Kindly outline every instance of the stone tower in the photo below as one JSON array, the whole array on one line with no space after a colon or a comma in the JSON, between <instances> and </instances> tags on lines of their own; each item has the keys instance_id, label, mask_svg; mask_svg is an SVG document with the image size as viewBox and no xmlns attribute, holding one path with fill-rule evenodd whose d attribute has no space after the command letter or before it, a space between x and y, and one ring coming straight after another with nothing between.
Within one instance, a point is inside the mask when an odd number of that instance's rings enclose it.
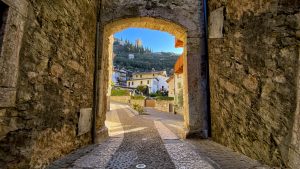
<instances>
[{"instance_id":1,"label":"stone tower","mask_svg":"<svg viewBox=\"0 0 300 169\"><path fill-rule=\"evenodd\" d=\"M142 40L141 39L137 39L135 43L136 47L142 47L143 45L142 44Z\"/></svg>"}]
</instances>

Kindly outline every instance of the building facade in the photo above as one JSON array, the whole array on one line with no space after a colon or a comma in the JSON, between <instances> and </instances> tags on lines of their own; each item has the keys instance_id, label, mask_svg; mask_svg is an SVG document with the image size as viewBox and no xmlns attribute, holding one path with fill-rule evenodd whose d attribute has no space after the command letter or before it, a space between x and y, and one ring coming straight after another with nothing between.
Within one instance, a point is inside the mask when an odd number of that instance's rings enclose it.
<instances>
[{"instance_id":1,"label":"building facade","mask_svg":"<svg viewBox=\"0 0 300 169\"><path fill-rule=\"evenodd\" d=\"M150 93L154 93L160 90L168 90L167 75L166 71L154 71L150 72L132 73L132 79L127 81L127 87L137 88L137 87L141 85L145 85L149 87L149 91Z\"/></svg>"},{"instance_id":2,"label":"building facade","mask_svg":"<svg viewBox=\"0 0 300 169\"><path fill-rule=\"evenodd\" d=\"M136 47L142 47L143 46L142 41L141 39L137 39L135 43Z\"/></svg>"},{"instance_id":3,"label":"building facade","mask_svg":"<svg viewBox=\"0 0 300 169\"><path fill-rule=\"evenodd\" d=\"M124 87L126 86L126 82L129 78L129 74L127 70L121 69L116 69L116 67L113 71L112 76L112 83L113 81L114 85L119 86L124 86Z\"/></svg>"},{"instance_id":4,"label":"building facade","mask_svg":"<svg viewBox=\"0 0 300 169\"><path fill-rule=\"evenodd\" d=\"M128 56L128 60L129 58L130 60L135 58L135 55L133 54L129 54Z\"/></svg>"},{"instance_id":5,"label":"building facade","mask_svg":"<svg viewBox=\"0 0 300 169\"><path fill-rule=\"evenodd\" d=\"M175 82L174 75L170 76L170 77L167 81L169 89L168 94L169 97L175 97Z\"/></svg>"},{"instance_id":6,"label":"building facade","mask_svg":"<svg viewBox=\"0 0 300 169\"><path fill-rule=\"evenodd\" d=\"M183 114L183 100L184 102L183 95L183 91L184 93L183 86L183 81L184 77L183 68L184 67L183 62L183 55L181 55L177 60L174 66L174 104L176 105L175 110L178 114ZM179 41L177 40L175 44L175 47L182 47L183 44Z\"/></svg>"}]
</instances>

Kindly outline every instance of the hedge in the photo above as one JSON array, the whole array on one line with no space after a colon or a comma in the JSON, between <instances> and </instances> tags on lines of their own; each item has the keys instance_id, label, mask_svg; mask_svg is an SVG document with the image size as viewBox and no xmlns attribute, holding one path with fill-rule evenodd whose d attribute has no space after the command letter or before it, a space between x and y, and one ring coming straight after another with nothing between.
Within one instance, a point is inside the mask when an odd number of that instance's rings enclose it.
<instances>
[{"instance_id":1,"label":"hedge","mask_svg":"<svg viewBox=\"0 0 300 169\"><path fill-rule=\"evenodd\" d=\"M130 94L128 90L114 89L111 91L111 96L129 96Z\"/></svg>"},{"instance_id":2,"label":"hedge","mask_svg":"<svg viewBox=\"0 0 300 169\"><path fill-rule=\"evenodd\" d=\"M136 100L144 100L146 98L143 96L131 96L131 99Z\"/></svg>"},{"instance_id":3,"label":"hedge","mask_svg":"<svg viewBox=\"0 0 300 169\"><path fill-rule=\"evenodd\" d=\"M159 100L174 100L174 97L161 96L157 96L156 99Z\"/></svg>"}]
</instances>

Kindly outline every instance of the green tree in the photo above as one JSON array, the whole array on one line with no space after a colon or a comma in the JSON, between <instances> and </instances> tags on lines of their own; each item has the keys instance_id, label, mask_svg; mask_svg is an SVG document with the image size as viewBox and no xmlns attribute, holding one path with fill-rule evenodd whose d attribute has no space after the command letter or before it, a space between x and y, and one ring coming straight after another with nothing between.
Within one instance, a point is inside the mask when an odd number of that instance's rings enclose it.
<instances>
[{"instance_id":1,"label":"green tree","mask_svg":"<svg viewBox=\"0 0 300 169\"><path fill-rule=\"evenodd\" d=\"M148 89L149 90L148 87L149 86L143 85L139 85L137 88L138 91L144 95L148 95L148 91L149 93Z\"/></svg>"}]
</instances>

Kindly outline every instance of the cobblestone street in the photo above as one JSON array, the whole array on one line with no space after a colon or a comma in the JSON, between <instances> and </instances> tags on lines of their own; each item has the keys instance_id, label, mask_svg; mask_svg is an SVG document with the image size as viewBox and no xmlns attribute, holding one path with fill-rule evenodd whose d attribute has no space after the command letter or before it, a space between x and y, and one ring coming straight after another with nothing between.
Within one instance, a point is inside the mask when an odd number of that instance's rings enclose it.
<instances>
[{"instance_id":1,"label":"cobblestone street","mask_svg":"<svg viewBox=\"0 0 300 169\"><path fill-rule=\"evenodd\" d=\"M210 141L203 142L192 140L188 142L180 139L175 133L181 126L179 125L181 118L175 115L161 113L147 108L149 115L139 116L126 105L113 103L111 106L112 111L108 112L106 125L108 126L110 138L101 144L89 146L74 152L71 154L56 161L47 168L51 169L62 168L78 169L82 168L86 169L98 168L96 169L104 168L113 169L134 168L171 169L175 168L182 169L202 169L225 168L243 169L248 168L257 168L260 164L255 161L224 148ZM177 129L171 128L177 124ZM193 144L195 142L198 144Z\"/></svg>"}]
</instances>

